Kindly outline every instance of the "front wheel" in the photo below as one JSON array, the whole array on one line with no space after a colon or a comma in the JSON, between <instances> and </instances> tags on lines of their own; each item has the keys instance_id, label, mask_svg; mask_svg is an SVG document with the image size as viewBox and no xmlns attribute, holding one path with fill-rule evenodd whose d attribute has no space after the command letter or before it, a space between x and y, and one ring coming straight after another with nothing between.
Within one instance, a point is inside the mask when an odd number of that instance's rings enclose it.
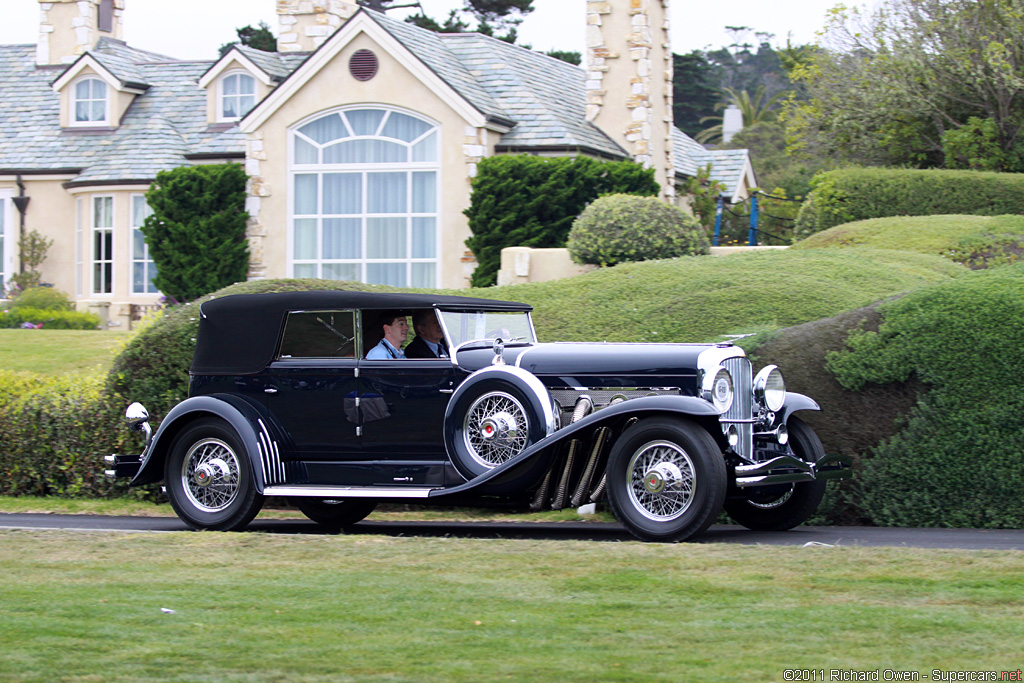
<instances>
[{"instance_id":1,"label":"front wheel","mask_svg":"<svg viewBox=\"0 0 1024 683\"><path fill-rule=\"evenodd\" d=\"M608 499L614 514L632 534L643 540L667 542L684 541L700 535L712 524L722 508L727 486L727 475L724 459L715 441L703 428L688 420L655 418L641 421L626 430L616 442L609 456L608 473Z\"/></svg>"},{"instance_id":2,"label":"front wheel","mask_svg":"<svg viewBox=\"0 0 1024 683\"><path fill-rule=\"evenodd\" d=\"M322 499L298 497L290 500L306 517L320 525L332 530L339 530L357 523L369 515L376 507L376 501L356 500Z\"/></svg>"},{"instance_id":3,"label":"front wheel","mask_svg":"<svg viewBox=\"0 0 1024 683\"><path fill-rule=\"evenodd\" d=\"M188 426L175 438L165 465L165 483L170 503L180 519L193 529L230 531L243 529L255 516L262 506L263 496L257 492L252 472L239 437L230 425L217 418L204 418Z\"/></svg>"},{"instance_id":4,"label":"front wheel","mask_svg":"<svg viewBox=\"0 0 1024 683\"><path fill-rule=\"evenodd\" d=\"M731 518L748 529L778 531L791 529L801 524L816 511L823 497L827 483L824 479L799 483L765 487L761 490L750 493L746 499L726 501L725 509ZM796 417L790 417L787 423L791 447L795 455L806 462L815 463L824 456L824 449L815 432L804 422Z\"/></svg>"}]
</instances>

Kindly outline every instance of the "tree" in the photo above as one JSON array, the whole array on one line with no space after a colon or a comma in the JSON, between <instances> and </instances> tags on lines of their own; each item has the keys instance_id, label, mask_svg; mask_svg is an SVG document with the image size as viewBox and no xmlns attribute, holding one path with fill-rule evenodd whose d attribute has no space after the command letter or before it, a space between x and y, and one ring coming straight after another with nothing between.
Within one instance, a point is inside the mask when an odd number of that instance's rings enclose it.
<instances>
[{"instance_id":1,"label":"tree","mask_svg":"<svg viewBox=\"0 0 1024 683\"><path fill-rule=\"evenodd\" d=\"M770 98L766 99L764 86L760 86L752 97L746 90L737 92L729 88L725 88L725 94L729 96L728 103L720 103L714 106L716 110L722 110L729 106L736 106L741 113L743 128L760 123L774 120L777 115L777 106L784 93L779 93ZM695 137L698 142L721 142L723 134L723 116L707 116L700 119L701 124L718 120L719 123L703 130Z\"/></svg>"},{"instance_id":2,"label":"tree","mask_svg":"<svg viewBox=\"0 0 1024 683\"><path fill-rule=\"evenodd\" d=\"M701 118L711 114L720 98L716 74L712 66L703 52L695 50L685 55L673 54L673 112L675 125L689 135L694 136L702 130Z\"/></svg>"},{"instance_id":3,"label":"tree","mask_svg":"<svg viewBox=\"0 0 1024 683\"><path fill-rule=\"evenodd\" d=\"M417 8L419 13L407 17L406 21L435 32L448 33L459 33L468 31L470 26L463 18L466 14L476 20L477 24L475 31L487 35L492 35L513 44L518 36L516 28L529 13L533 11L532 0L464 0L462 8L451 11L447 19L442 23L425 14L420 3L414 0L357 0L359 5L381 12L403 8ZM497 35L496 31L504 31L504 35Z\"/></svg>"},{"instance_id":4,"label":"tree","mask_svg":"<svg viewBox=\"0 0 1024 683\"><path fill-rule=\"evenodd\" d=\"M275 37L266 23L261 21L256 29L249 25L236 29L238 40L227 43L221 46L219 50L220 57L225 54L235 45L240 44L264 51L269 52L277 52L277 42Z\"/></svg>"},{"instance_id":5,"label":"tree","mask_svg":"<svg viewBox=\"0 0 1024 683\"><path fill-rule=\"evenodd\" d=\"M208 293L245 279L249 263L248 245L245 234L248 215L244 209L246 175L240 163L217 165L188 166L158 173L155 183L146 194L146 199L153 212L141 228L157 270L154 283L160 291L178 301L190 301Z\"/></svg>"},{"instance_id":6,"label":"tree","mask_svg":"<svg viewBox=\"0 0 1024 683\"><path fill-rule=\"evenodd\" d=\"M992 121L995 143L1007 158L1021 158L1015 151L1021 142L1019 131L1024 123L1024 9L1020 0L887 0L869 15L840 6L832 11L825 30L825 44L806 64L795 67L793 74L806 88L808 100L789 103L785 117L790 150L862 163L882 165L941 166L944 162L946 132L971 124L971 119Z\"/></svg>"}]
</instances>

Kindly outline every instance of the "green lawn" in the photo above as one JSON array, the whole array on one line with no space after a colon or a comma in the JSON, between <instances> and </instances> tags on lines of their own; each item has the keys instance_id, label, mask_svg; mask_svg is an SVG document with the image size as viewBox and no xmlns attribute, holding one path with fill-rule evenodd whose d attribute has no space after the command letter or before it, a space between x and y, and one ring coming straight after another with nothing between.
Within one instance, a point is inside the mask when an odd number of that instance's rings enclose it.
<instances>
[{"instance_id":1,"label":"green lawn","mask_svg":"<svg viewBox=\"0 0 1024 683\"><path fill-rule=\"evenodd\" d=\"M0 681L217 682L462 681L783 681L785 669L1016 671L1024 659L1024 553L1012 552L634 543L200 533L139 534L0 531Z\"/></svg>"},{"instance_id":2,"label":"green lawn","mask_svg":"<svg viewBox=\"0 0 1024 683\"><path fill-rule=\"evenodd\" d=\"M129 333L120 331L38 330L0 329L0 370L52 374L109 368L116 353Z\"/></svg>"}]
</instances>

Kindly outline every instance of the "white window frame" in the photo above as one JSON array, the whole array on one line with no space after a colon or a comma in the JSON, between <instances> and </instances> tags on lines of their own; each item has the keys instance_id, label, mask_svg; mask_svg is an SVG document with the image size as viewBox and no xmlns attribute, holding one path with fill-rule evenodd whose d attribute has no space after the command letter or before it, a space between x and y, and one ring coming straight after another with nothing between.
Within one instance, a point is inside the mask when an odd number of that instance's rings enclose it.
<instances>
[{"instance_id":1,"label":"white window frame","mask_svg":"<svg viewBox=\"0 0 1024 683\"><path fill-rule=\"evenodd\" d=\"M17 267L15 256L17 236L13 198L14 194L14 189L0 189L0 236L0 299L5 295L7 285L11 276L15 274Z\"/></svg>"},{"instance_id":2,"label":"white window frame","mask_svg":"<svg viewBox=\"0 0 1024 683\"><path fill-rule=\"evenodd\" d=\"M135 202L140 198L145 206L143 214L143 220L152 214L152 210L145 201L145 195L140 193L134 193L129 196L129 232L131 236L128 280L131 284L131 295L137 296L161 294L152 283L152 277L156 271L155 264L151 257L144 237L139 229L141 225L135 225ZM142 264L144 273L144 285L147 291L138 291L135 276L135 269L138 264ZM136 258L136 239L142 239L142 258ZM148 290L152 284L153 290Z\"/></svg>"},{"instance_id":3,"label":"white window frame","mask_svg":"<svg viewBox=\"0 0 1024 683\"><path fill-rule=\"evenodd\" d=\"M368 266L374 264L403 262L406 268L406 287L412 287L412 265L416 263L429 263L434 265L434 280L428 287L437 288L440 281L442 261L441 257L442 165L443 152L441 124L420 113L391 106L376 104L361 104L332 109L303 120L288 130L288 216L287 267L288 277L296 277L296 266L315 266L317 278L323 278L325 264L350 264L358 266L359 281L368 282ZM303 126L330 115L351 112L357 110L376 110L398 113L418 119L431 127L410 143L379 135L385 126L388 117L383 117L378 124L376 136L355 136L350 128L348 140L361 139L376 139L407 144L409 148L431 135L435 135L435 157L433 161L421 162L410 161L393 163L299 164L295 161L295 140L301 136L304 141L320 147L316 142L303 136L299 131ZM317 258L297 260L295 254L296 220L315 216L303 214L297 217L295 209L295 177L299 175L318 174L318 201L322 199L323 175L330 173L362 173L362 212L359 216L362 231L361 244L362 256L358 259L324 259L322 252L324 214L317 213ZM376 259L367 257L367 220L371 218L403 216L408 220L406 257L400 259ZM408 174L406 212L397 214L382 214L370 213L366 175L375 172L403 172ZM434 211L430 213L414 213L412 202L412 172L425 171L434 172ZM434 218L434 255L430 258L413 258L412 253L412 225L414 218Z\"/></svg>"},{"instance_id":4,"label":"white window frame","mask_svg":"<svg viewBox=\"0 0 1024 683\"><path fill-rule=\"evenodd\" d=\"M89 267L88 271L89 283L88 292L93 296L112 296L115 290L116 272L114 265L115 244L116 204L114 195L91 195L89 209L89 239L88 243L89 255ZM96 206L98 201L110 199L110 226L96 226ZM109 291L97 291L97 266L105 266L109 269ZM98 258L96 241L100 233L109 233L109 253L104 256L108 258Z\"/></svg>"},{"instance_id":5,"label":"white window frame","mask_svg":"<svg viewBox=\"0 0 1024 683\"><path fill-rule=\"evenodd\" d=\"M89 74L76 79L68 86L70 89L69 96L70 108L68 114L70 127L93 127L110 125L110 111L111 87L101 78L93 74ZM104 112L102 120L96 120L78 121L77 114L79 100L77 91L80 84L89 81L95 81L103 85L104 91ZM90 98L84 101L92 103L100 100L91 97L92 91L92 86L90 86Z\"/></svg>"},{"instance_id":6,"label":"white window frame","mask_svg":"<svg viewBox=\"0 0 1024 683\"><path fill-rule=\"evenodd\" d=\"M257 93L256 78L246 70L236 69L224 73L217 81L217 115L218 121L224 122L237 121L244 117L257 104ZM235 98L241 111L241 98L249 95L238 93L229 96L224 93L224 86L227 80L234 77L238 79L240 84L242 76L248 78L252 84L252 105L238 116L228 116L225 112L225 101L227 97L231 97Z\"/></svg>"}]
</instances>

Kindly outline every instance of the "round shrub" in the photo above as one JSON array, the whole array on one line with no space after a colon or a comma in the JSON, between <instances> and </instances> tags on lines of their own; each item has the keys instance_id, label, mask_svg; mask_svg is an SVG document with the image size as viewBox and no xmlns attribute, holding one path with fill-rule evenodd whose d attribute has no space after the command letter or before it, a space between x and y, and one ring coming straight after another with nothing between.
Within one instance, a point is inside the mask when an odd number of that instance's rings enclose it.
<instances>
[{"instance_id":1,"label":"round shrub","mask_svg":"<svg viewBox=\"0 0 1024 683\"><path fill-rule=\"evenodd\" d=\"M621 194L613 194L596 199L575 219L566 244L574 262L609 266L624 262L669 258L687 255L709 253L710 245L706 234L698 220L679 209L655 198Z\"/></svg>"},{"instance_id":2,"label":"round shrub","mask_svg":"<svg viewBox=\"0 0 1024 683\"><path fill-rule=\"evenodd\" d=\"M67 294L51 287L37 287L28 288L19 294L11 303L10 307L13 309L24 308L49 311L72 311L73 307Z\"/></svg>"}]
</instances>

